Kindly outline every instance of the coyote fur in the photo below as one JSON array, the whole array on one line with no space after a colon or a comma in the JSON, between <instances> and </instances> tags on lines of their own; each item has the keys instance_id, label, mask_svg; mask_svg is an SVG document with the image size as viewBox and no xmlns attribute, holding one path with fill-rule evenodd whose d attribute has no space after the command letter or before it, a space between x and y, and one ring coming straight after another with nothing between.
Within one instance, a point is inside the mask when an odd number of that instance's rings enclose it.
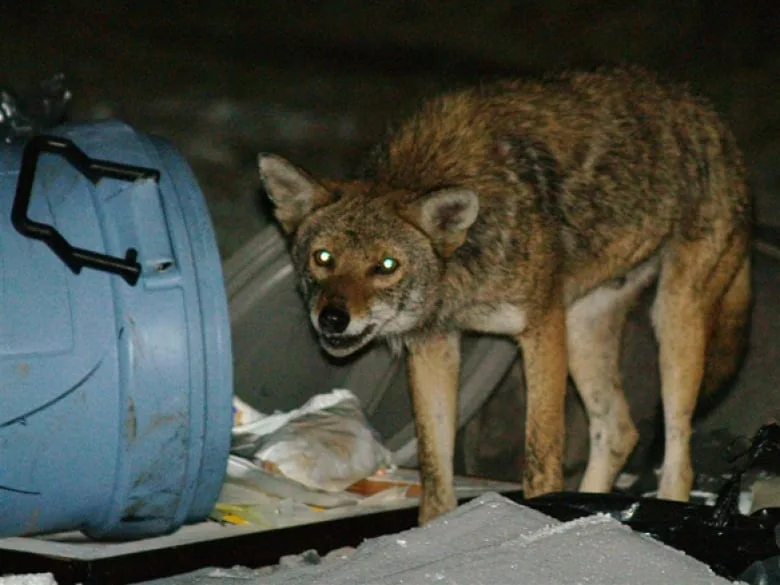
<instances>
[{"instance_id":1,"label":"coyote fur","mask_svg":"<svg viewBox=\"0 0 780 585\"><path fill-rule=\"evenodd\" d=\"M280 225L291 237L291 251L312 323L324 349L334 356L348 356L378 338L406 353L423 488L419 520L423 523L455 506L452 459L455 438L461 331L473 331L514 337L522 352L527 391L524 490L527 498L562 489L565 386L570 374L585 405L589 421L590 457L579 489L590 492L608 491L639 437L621 388L618 366L625 317L643 289L656 284L652 321L658 343L666 443L658 494L661 498L687 501L693 478L690 450L691 420L699 395L733 375L744 348L751 295L749 250L751 208L736 140L707 102L638 68L566 74L539 80L497 82L436 97L394 128L369 156L357 180L318 179L275 154L259 155L259 173Z\"/></svg>"}]
</instances>

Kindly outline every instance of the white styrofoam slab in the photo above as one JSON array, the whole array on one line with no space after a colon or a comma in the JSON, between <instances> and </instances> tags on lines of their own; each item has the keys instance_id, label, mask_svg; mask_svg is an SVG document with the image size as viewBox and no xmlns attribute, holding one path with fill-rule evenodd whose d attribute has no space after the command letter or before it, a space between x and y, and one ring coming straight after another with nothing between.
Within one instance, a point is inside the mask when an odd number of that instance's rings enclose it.
<instances>
[{"instance_id":1,"label":"white styrofoam slab","mask_svg":"<svg viewBox=\"0 0 780 585\"><path fill-rule=\"evenodd\" d=\"M563 523L507 500L497 494L485 495L426 526L367 541L351 554L311 564L279 569L271 573L244 569L203 569L189 574L150 582L146 585L220 585L239 581L245 585L488 585L587 583L603 585L665 585L670 584L701 585L726 585L728 581L716 575L704 564L651 538L635 532L606 515L595 515Z\"/></svg>"}]
</instances>

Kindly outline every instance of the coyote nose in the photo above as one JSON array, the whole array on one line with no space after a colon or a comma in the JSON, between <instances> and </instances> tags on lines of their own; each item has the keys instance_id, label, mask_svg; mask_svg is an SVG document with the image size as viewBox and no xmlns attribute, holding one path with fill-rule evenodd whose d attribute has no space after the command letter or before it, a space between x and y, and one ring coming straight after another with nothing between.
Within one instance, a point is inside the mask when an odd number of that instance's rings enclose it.
<instances>
[{"instance_id":1,"label":"coyote nose","mask_svg":"<svg viewBox=\"0 0 780 585\"><path fill-rule=\"evenodd\" d=\"M350 317L347 311L337 306L327 305L322 310L318 318L319 324L323 332L331 334L336 334L343 333L349 325Z\"/></svg>"}]
</instances>

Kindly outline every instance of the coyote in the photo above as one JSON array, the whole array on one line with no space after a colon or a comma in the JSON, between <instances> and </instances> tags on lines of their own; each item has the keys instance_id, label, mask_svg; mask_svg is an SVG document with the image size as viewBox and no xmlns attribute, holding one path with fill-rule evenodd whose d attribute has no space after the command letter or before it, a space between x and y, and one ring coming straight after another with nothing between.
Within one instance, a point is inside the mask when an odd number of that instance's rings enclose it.
<instances>
[{"instance_id":1,"label":"coyote","mask_svg":"<svg viewBox=\"0 0 780 585\"><path fill-rule=\"evenodd\" d=\"M732 135L706 101L639 68L572 73L536 80L498 82L439 96L424 103L415 114L390 130L385 140L370 153L357 180L339 181L315 177L277 155L259 154L259 174L282 228L291 236L291 251L313 326L327 354L349 356L375 339L384 339L397 351L406 351L423 489L419 521L426 522L456 505L452 466L459 371L459 338L463 330L510 336L521 346L528 395L523 486L527 498L562 489L565 385L570 374L589 414L590 455L580 490L592 492L608 491L639 438L621 388L618 366L625 317L642 290L656 283L652 320L658 343L665 428L665 450L658 494L661 498L687 501L693 477L690 449L691 419L699 394L717 386L733 374L745 349L751 294L749 248L751 213L741 157Z\"/></svg>"}]
</instances>

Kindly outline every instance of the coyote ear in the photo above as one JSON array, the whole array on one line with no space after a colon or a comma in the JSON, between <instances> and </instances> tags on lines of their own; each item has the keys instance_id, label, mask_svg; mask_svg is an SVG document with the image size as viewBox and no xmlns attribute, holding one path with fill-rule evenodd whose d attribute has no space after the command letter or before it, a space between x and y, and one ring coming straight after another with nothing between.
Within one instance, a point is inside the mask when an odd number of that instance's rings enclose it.
<instances>
[{"instance_id":1,"label":"coyote ear","mask_svg":"<svg viewBox=\"0 0 780 585\"><path fill-rule=\"evenodd\" d=\"M404 207L401 211L401 215L409 220L424 232L432 241L439 254L444 257L448 257L464 243L468 230L477 218L479 207L479 200L477 195L472 189L457 187L451 187L438 190L427 194L422 198Z\"/></svg>"},{"instance_id":2,"label":"coyote ear","mask_svg":"<svg viewBox=\"0 0 780 585\"><path fill-rule=\"evenodd\" d=\"M331 194L320 184L306 173L278 155L260 153L258 157L258 165L259 175L266 193L275 205L275 216L287 233L292 233L306 216L317 208L327 204L332 198Z\"/></svg>"}]
</instances>

